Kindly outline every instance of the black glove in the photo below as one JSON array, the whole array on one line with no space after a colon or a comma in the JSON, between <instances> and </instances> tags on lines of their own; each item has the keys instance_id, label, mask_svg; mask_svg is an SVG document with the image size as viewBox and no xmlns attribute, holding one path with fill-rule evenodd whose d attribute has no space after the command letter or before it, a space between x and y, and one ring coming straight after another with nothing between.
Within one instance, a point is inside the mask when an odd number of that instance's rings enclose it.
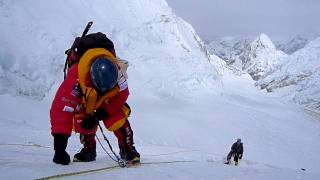
<instances>
[{"instance_id":1,"label":"black glove","mask_svg":"<svg viewBox=\"0 0 320 180\"><path fill-rule=\"evenodd\" d=\"M86 129L86 130L93 129L98 123L98 118L94 115L92 116L91 116L82 120L80 124L81 128Z\"/></svg>"},{"instance_id":2,"label":"black glove","mask_svg":"<svg viewBox=\"0 0 320 180\"><path fill-rule=\"evenodd\" d=\"M91 116L82 120L81 124L80 124L83 129L93 129L99 122L99 120L102 120L108 117L108 113L104 110L102 109L98 109L93 113L95 114Z\"/></svg>"},{"instance_id":3,"label":"black glove","mask_svg":"<svg viewBox=\"0 0 320 180\"><path fill-rule=\"evenodd\" d=\"M103 109L97 109L94 113L94 115L99 119L97 120L102 120L108 117L109 116L107 112L108 111L106 111Z\"/></svg>"}]
</instances>

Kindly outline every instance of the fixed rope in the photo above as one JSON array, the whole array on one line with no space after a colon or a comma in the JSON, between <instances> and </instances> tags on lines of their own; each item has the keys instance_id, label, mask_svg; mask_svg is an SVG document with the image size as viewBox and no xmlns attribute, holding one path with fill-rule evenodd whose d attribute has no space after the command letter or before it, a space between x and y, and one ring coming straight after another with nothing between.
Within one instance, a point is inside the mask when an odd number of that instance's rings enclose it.
<instances>
[{"instance_id":1,"label":"fixed rope","mask_svg":"<svg viewBox=\"0 0 320 180\"><path fill-rule=\"evenodd\" d=\"M34 179L37 180L46 180L59 178L63 178L65 177L78 175L90 173L95 172L110 170L118 168L121 168L117 165L113 165L115 166L111 166L103 168L94 169L82 171L67 173L54 175L40 178ZM167 161L143 162L139 164L144 165L161 164L167 164L184 163L188 163L195 162L192 160L176 160L174 161Z\"/></svg>"}]
</instances>

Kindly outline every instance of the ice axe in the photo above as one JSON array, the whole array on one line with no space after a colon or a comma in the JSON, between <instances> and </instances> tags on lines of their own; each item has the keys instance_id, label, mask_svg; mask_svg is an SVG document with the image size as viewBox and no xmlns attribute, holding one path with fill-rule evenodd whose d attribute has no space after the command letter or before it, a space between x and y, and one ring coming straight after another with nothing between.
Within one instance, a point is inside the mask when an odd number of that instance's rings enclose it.
<instances>
[{"instance_id":1,"label":"ice axe","mask_svg":"<svg viewBox=\"0 0 320 180\"><path fill-rule=\"evenodd\" d=\"M67 49L65 52L65 53L67 56L66 61L65 59L64 72L64 80L66 77L66 72L68 65L68 59L71 53L74 49L78 41L76 40L81 38L77 37L74 41L74 42L71 47L72 48ZM83 32L81 37L85 37L88 32L90 29L93 23L93 21L89 21L91 22L88 22Z\"/></svg>"}]
</instances>

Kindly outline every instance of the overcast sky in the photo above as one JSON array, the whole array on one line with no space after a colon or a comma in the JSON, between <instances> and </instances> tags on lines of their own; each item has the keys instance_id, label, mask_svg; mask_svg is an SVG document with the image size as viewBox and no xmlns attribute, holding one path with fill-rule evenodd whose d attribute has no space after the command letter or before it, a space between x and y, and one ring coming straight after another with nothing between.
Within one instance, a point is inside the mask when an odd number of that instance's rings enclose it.
<instances>
[{"instance_id":1,"label":"overcast sky","mask_svg":"<svg viewBox=\"0 0 320 180\"><path fill-rule=\"evenodd\" d=\"M288 38L296 35L311 36L315 36L320 35L320 0L166 0L176 14L184 19L188 22L193 25L197 32L203 39L207 39L213 36L233 36L237 35L244 36L255 36L263 32L270 36L275 38L282 37Z\"/></svg>"}]
</instances>

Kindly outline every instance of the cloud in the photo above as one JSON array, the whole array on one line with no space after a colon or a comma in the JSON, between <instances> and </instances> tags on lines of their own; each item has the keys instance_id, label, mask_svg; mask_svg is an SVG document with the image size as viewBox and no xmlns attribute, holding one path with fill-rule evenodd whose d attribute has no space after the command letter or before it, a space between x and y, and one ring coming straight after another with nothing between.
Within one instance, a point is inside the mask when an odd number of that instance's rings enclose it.
<instances>
[{"instance_id":1,"label":"cloud","mask_svg":"<svg viewBox=\"0 0 320 180\"><path fill-rule=\"evenodd\" d=\"M207 37L213 36L256 35L262 32L266 33L272 36L293 36L298 34L308 36L320 35L320 22L317 17L320 17L320 0L167 0L168 3L176 13L194 26L200 36Z\"/></svg>"}]
</instances>

